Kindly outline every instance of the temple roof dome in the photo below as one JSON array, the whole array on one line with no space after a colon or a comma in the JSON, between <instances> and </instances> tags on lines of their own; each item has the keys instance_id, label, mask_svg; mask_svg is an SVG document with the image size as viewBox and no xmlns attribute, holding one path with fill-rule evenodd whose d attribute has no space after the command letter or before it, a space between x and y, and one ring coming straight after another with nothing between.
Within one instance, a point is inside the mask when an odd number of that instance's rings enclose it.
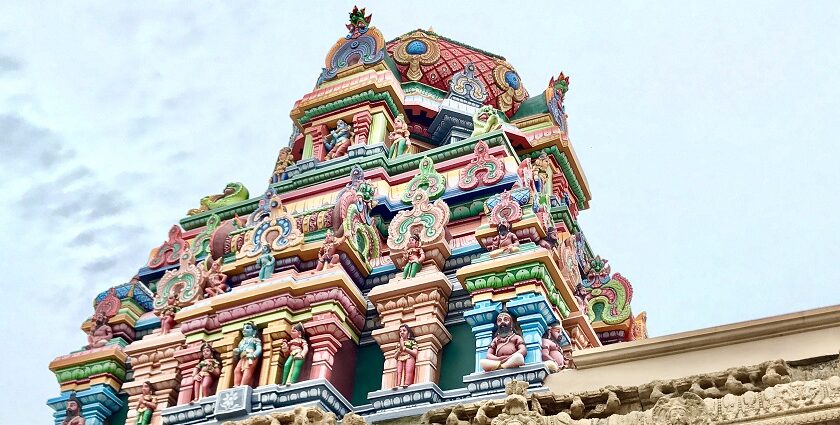
<instances>
[{"instance_id":1,"label":"temple roof dome","mask_svg":"<svg viewBox=\"0 0 840 425\"><path fill-rule=\"evenodd\" d=\"M502 57L439 35L431 31L417 29L386 43L386 52L394 61L403 83L414 81L437 88L445 92L449 91L449 83L452 76L464 70L467 64L471 63L475 64L476 75L484 84L489 96L485 103L494 106L510 117L518 110L522 102L528 98L528 93L515 69Z\"/></svg>"}]
</instances>

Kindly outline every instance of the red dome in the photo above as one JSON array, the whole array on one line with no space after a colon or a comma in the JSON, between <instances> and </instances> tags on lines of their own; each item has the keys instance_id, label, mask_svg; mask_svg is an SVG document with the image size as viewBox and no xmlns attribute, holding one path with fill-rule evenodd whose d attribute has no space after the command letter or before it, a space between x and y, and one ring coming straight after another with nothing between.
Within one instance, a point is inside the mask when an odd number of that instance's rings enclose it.
<instances>
[{"instance_id":1,"label":"red dome","mask_svg":"<svg viewBox=\"0 0 840 425\"><path fill-rule=\"evenodd\" d=\"M386 50L397 66L403 83L414 81L448 92L450 79L455 74L464 70L466 65L471 62L475 64L477 77L483 82L488 93L487 103L502 111L509 117L513 115L528 95L518 75L511 65L502 57L491 54L423 30L416 30L387 43Z\"/></svg>"}]
</instances>

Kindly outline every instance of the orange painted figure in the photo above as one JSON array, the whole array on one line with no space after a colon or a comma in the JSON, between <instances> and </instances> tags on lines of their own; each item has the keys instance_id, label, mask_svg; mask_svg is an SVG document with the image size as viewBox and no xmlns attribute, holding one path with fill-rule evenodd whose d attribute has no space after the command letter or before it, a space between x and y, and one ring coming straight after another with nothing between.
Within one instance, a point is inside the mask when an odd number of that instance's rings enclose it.
<instances>
[{"instance_id":1,"label":"orange painted figure","mask_svg":"<svg viewBox=\"0 0 840 425\"><path fill-rule=\"evenodd\" d=\"M397 363L396 378L394 389L401 387L405 388L414 383L416 361L418 354L417 343L413 332L408 325L402 324L399 328L399 334L400 340L396 356Z\"/></svg>"},{"instance_id":2,"label":"orange painted figure","mask_svg":"<svg viewBox=\"0 0 840 425\"><path fill-rule=\"evenodd\" d=\"M541 346L542 360L544 361L550 372L554 373L564 368L566 363L560 343L563 329L559 322L549 327L542 339Z\"/></svg>"},{"instance_id":3,"label":"orange painted figure","mask_svg":"<svg viewBox=\"0 0 840 425\"><path fill-rule=\"evenodd\" d=\"M498 316L496 321L497 329L493 339L489 347L485 358L480 361L481 368L487 372L499 369L518 367L524 365L527 349L523 337L517 333L514 328L514 321L512 316L506 312L502 312Z\"/></svg>"},{"instance_id":4,"label":"orange painted figure","mask_svg":"<svg viewBox=\"0 0 840 425\"><path fill-rule=\"evenodd\" d=\"M102 312L96 312L94 316L94 324L88 335L88 349L105 346L108 341L113 338L112 328L108 324L108 317Z\"/></svg>"},{"instance_id":5,"label":"orange painted figure","mask_svg":"<svg viewBox=\"0 0 840 425\"><path fill-rule=\"evenodd\" d=\"M493 239L490 246L491 249L490 256L495 257L499 255L513 253L519 251L519 241L517 236L510 229L510 224L507 219L501 218L497 227L498 233Z\"/></svg>"},{"instance_id":6,"label":"orange painted figure","mask_svg":"<svg viewBox=\"0 0 840 425\"><path fill-rule=\"evenodd\" d=\"M323 244L319 251L318 260L316 271L320 271L326 268L330 268L340 262L340 259L337 248L341 241L342 240L336 238L331 230L327 230Z\"/></svg>"},{"instance_id":7,"label":"orange painted figure","mask_svg":"<svg viewBox=\"0 0 840 425\"><path fill-rule=\"evenodd\" d=\"M216 384L221 372L221 363L217 357L217 354L209 344L205 342L202 346L201 351L201 359L193 370L193 401L197 401L201 398L213 395L215 391Z\"/></svg>"}]
</instances>

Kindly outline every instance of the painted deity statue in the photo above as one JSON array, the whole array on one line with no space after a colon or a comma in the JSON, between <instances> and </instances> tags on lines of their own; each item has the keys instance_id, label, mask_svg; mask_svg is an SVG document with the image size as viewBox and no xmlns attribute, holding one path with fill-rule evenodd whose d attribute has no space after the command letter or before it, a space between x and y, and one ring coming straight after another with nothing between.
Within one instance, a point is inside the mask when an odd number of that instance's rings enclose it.
<instances>
[{"instance_id":1,"label":"painted deity statue","mask_svg":"<svg viewBox=\"0 0 840 425\"><path fill-rule=\"evenodd\" d=\"M180 310L181 306L179 300L180 292L180 288L174 288L167 299L167 303L158 313L161 325L161 335L168 334L176 324L175 317Z\"/></svg>"},{"instance_id":2,"label":"painted deity statue","mask_svg":"<svg viewBox=\"0 0 840 425\"><path fill-rule=\"evenodd\" d=\"M408 152L411 147L410 132L402 114L400 114L395 118L394 125L394 130L388 134L388 139L390 143L389 152L389 158L394 159Z\"/></svg>"},{"instance_id":3,"label":"painted deity statue","mask_svg":"<svg viewBox=\"0 0 840 425\"><path fill-rule=\"evenodd\" d=\"M210 261L208 257L209 265L207 275L207 284L204 291L207 298L222 294L226 292L229 289L226 283L228 276L221 271L221 267L222 259L220 258L214 261Z\"/></svg>"},{"instance_id":4,"label":"painted deity statue","mask_svg":"<svg viewBox=\"0 0 840 425\"><path fill-rule=\"evenodd\" d=\"M549 327L542 339L541 346L542 360L548 368L551 374L564 368L566 363L562 349L560 344L563 331L562 326L558 323L556 323Z\"/></svg>"},{"instance_id":5,"label":"painted deity statue","mask_svg":"<svg viewBox=\"0 0 840 425\"><path fill-rule=\"evenodd\" d=\"M157 405L157 404L153 395L153 391L152 384L147 381L142 384L141 390L141 394L136 407L137 414L136 425L149 425L151 422L153 414Z\"/></svg>"},{"instance_id":6,"label":"painted deity statue","mask_svg":"<svg viewBox=\"0 0 840 425\"><path fill-rule=\"evenodd\" d=\"M546 230L547 235L539 240L539 245L547 250L553 254L555 251L554 249L558 246L559 238L557 229L553 225L549 225Z\"/></svg>"},{"instance_id":7,"label":"painted deity statue","mask_svg":"<svg viewBox=\"0 0 840 425\"><path fill-rule=\"evenodd\" d=\"M94 316L94 323L88 334L88 349L105 346L109 340L113 338L113 333L112 329L108 324L108 318L102 311L97 311Z\"/></svg>"},{"instance_id":8,"label":"painted deity statue","mask_svg":"<svg viewBox=\"0 0 840 425\"><path fill-rule=\"evenodd\" d=\"M513 253L519 251L519 241L514 232L510 231L510 224L506 218L501 218L497 227L498 234L492 239L490 246L491 249L490 256L495 257L499 255Z\"/></svg>"},{"instance_id":9,"label":"painted deity statue","mask_svg":"<svg viewBox=\"0 0 840 425\"><path fill-rule=\"evenodd\" d=\"M416 361L418 354L418 345L413 332L408 325L402 324L399 328L399 344L396 356L397 363L396 378L394 389L401 387L405 388L414 383Z\"/></svg>"},{"instance_id":10,"label":"painted deity statue","mask_svg":"<svg viewBox=\"0 0 840 425\"><path fill-rule=\"evenodd\" d=\"M250 321L244 324L241 332L243 337L238 346L233 351L234 358L238 358L234 373L234 386L246 385L254 387L255 372L258 365L258 361L262 353L262 344L260 339L257 335L257 329L254 323Z\"/></svg>"},{"instance_id":11,"label":"painted deity statue","mask_svg":"<svg viewBox=\"0 0 840 425\"><path fill-rule=\"evenodd\" d=\"M213 349L209 343L205 342L201 348L201 359L193 370L193 402L205 397L214 395L217 382L221 372L221 363L218 357L218 353Z\"/></svg>"},{"instance_id":12,"label":"painted deity statue","mask_svg":"<svg viewBox=\"0 0 840 425\"><path fill-rule=\"evenodd\" d=\"M351 144L352 132L352 126L348 125L345 121L339 119L336 124L336 128L330 131L330 134L326 136L323 142L327 152L325 159L328 160L346 155L347 152Z\"/></svg>"},{"instance_id":13,"label":"painted deity statue","mask_svg":"<svg viewBox=\"0 0 840 425\"><path fill-rule=\"evenodd\" d=\"M76 396L75 394L72 394L67 401L66 408L65 418L61 423L61 425L85 425L86 421L84 417L81 414L82 408L82 404Z\"/></svg>"},{"instance_id":14,"label":"painted deity statue","mask_svg":"<svg viewBox=\"0 0 840 425\"><path fill-rule=\"evenodd\" d=\"M282 181L288 178L287 168L295 163L290 147L285 147L280 149L273 174L270 183Z\"/></svg>"},{"instance_id":15,"label":"painted deity statue","mask_svg":"<svg viewBox=\"0 0 840 425\"><path fill-rule=\"evenodd\" d=\"M273 274L276 264L276 260L272 254L269 246L264 246L262 250L262 254L258 258L256 264L260 269L259 274L259 280L263 281L270 278Z\"/></svg>"},{"instance_id":16,"label":"painted deity statue","mask_svg":"<svg viewBox=\"0 0 840 425\"><path fill-rule=\"evenodd\" d=\"M322 247L320 248L318 256L318 262L316 267L316 271L320 271L326 268L330 268L339 263L340 259L338 252L338 247L343 238L336 238L331 230L327 230L325 236Z\"/></svg>"},{"instance_id":17,"label":"painted deity statue","mask_svg":"<svg viewBox=\"0 0 840 425\"><path fill-rule=\"evenodd\" d=\"M403 271L402 278L406 279L415 277L422 267L422 264L425 260L425 254L418 234L412 234L408 242L407 247L403 254L403 257L406 262Z\"/></svg>"},{"instance_id":18,"label":"painted deity statue","mask_svg":"<svg viewBox=\"0 0 840 425\"><path fill-rule=\"evenodd\" d=\"M480 361L480 366L487 372L499 369L514 368L524 365L527 349L523 337L515 331L514 320L512 316L506 312L501 312L496 319L496 332L490 345L487 352L486 358Z\"/></svg>"},{"instance_id":19,"label":"painted deity statue","mask_svg":"<svg viewBox=\"0 0 840 425\"><path fill-rule=\"evenodd\" d=\"M538 158L533 161L533 175L535 188L540 198L540 205L549 205L549 200L553 190L553 184L554 166L546 153L542 152Z\"/></svg>"},{"instance_id":20,"label":"painted deity statue","mask_svg":"<svg viewBox=\"0 0 840 425\"><path fill-rule=\"evenodd\" d=\"M290 385L297 382L304 362L309 350L309 345L305 335L304 326L300 323L296 323L290 331L291 339L283 343L281 350L287 357L285 362L281 379L281 384Z\"/></svg>"},{"instance_id":21,"label":"painted deity statue","mask_svg":"<svg viewBox=\"0 0 840 425\"><path fill-rule=\"evenodd\" d=\"M499 129L501 125L497 111L492 105L484 105L475 112L473 118L473 130L470 137L480 136Z\"/></svg>"}]
</instances>

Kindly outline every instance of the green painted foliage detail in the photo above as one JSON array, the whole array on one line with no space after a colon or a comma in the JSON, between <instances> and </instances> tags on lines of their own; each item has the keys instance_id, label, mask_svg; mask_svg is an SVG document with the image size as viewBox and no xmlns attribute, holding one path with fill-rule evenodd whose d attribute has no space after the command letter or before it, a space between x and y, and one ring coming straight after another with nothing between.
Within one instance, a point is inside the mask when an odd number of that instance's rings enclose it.
<instances>
[{"instance_id":1,"label":"green painted foliage detail","mask_svg":"<svg viewBox=\"0 0 840 425\"><path fill-rule=\"evenodd\" d=\"M93 376L107 373L114 376L121 381L125 379L126 371L124 365L114 360L101 360L82 365L78 365L56 371L55 374L59 383L61 383L89 378Z\"/></svg>"},{"instance_id":2,"label":"green painted foliage detail","mask_svg":"<svg viewBox=\"0 0 840 425\"><path fill-rule=\"evenodd\" d=\"M509 268L503 272L495 272L469 278L465 283L465 289L471 293L477 291L491 289L495 290L513 286L520 282L535 280L542 282L549 291L548 299L551 304L555 305L563 316L566 317L570 314L570 310L550 277L545 265L540 262L535 262Z\"/></svg>"},{"instance_id":3,"label":"green painted foliage detail","mask_svg":"<svg viewBox=\"0 0 840 425\"><path fill-rule=\"evenodd\" d=\"M314 118L328 113L342 109L349 106L367 101L371 102L380 101L384 101L394 116L400 113L389 92L385 92L377 93L372 90L368 90L363 92L341 99L321 105L305 111L298 122L302 125L308 122Z\"/></svg>"}]
</instances>

